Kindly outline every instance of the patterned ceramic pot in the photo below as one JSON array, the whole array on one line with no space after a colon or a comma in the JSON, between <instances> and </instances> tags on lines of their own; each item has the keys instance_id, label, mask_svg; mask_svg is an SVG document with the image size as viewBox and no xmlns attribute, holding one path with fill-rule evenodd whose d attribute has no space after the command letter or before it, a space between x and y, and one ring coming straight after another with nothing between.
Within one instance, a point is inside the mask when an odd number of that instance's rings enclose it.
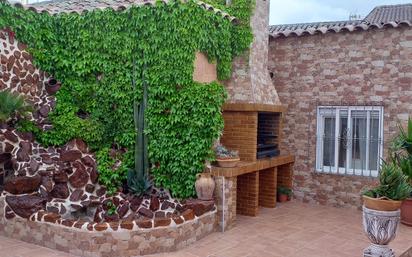
<instances>
[{"instance_id":1,"label":"patterned ceramic pot","mask_svg":"<svg viewBox=\"0 0 412 257\"><path fill-rule=\"evenodd\" d=\"M393 250L388 247L388 244L395 238L399 222L400 222L400 210L392 211L379 211L370 209L363 206L363 222L364 230L369 239L372 243L369 247L364 250L364 257L395 257Z\"/></svg>"}]
</instances>

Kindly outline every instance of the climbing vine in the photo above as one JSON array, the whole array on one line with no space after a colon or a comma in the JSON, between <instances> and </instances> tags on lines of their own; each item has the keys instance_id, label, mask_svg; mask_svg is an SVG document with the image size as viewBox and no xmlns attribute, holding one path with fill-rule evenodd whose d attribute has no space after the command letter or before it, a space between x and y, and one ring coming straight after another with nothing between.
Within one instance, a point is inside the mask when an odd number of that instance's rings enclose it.
<instances>
[{"instance_id":1,"label":"climbing vine","mask_svg":"<svg viewBox=\"0 0 412 257\"><path fill-rule=\"evenodd\" d=\"M33 55L36 66L52 75L64 85L57 94L57 105L49 117L54 128L47 132L36 130L29 124L23 124L26 130L34 131L38 140L44 145L61 145L73 138L83 138L96 153L101 182L113 192L125 178L127 168L132 168L135 137L133 118L133 101L141 99L143 78L147 84L149 97L146 113L148 128L145 132L149 139L149 154L153 175L156 183L170 189L175 196L183 198L193 196L195 176L202 168L205 160L212 159L211 146L223 128L221 110L226 94L223 86L217 82L206 84L195 83L192 78L195 51L205 52L210 60L217 63L219 80L230 78L232 59L249 47L252 37L249 25L250 14L253 6L252 0L233 0L230 7L220 6L240 19L240 24L235 26L227 19L201 8L194 2L183 3L174 0L166 4L158 2L155 7L149 6L133 7L119 13L111 9L99 10L82 14L62 14L55 16L40 14L13 7L0 1L0 28L9 28L15 33L18 40L28 45L28 51ZM121 167L115 167L115 161L109 150L114 147L124 150ZM136 61L136 75L137 90L132 86L133 72L133 61Z\"/></svg>"}]
</instances>

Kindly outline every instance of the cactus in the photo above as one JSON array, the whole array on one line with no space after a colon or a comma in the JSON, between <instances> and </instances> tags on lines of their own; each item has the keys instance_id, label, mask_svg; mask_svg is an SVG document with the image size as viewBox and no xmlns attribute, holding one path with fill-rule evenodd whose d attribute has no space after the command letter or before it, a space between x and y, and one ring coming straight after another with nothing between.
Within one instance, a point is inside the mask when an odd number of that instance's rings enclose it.
<instances>
[{"instance_id":1,"label":"cactus","mask_svg":"<svg viewBox=\"0 0 412 257\"><path fill-rule=\"evenodd\" d=\"M129 189L135 194L140 195L144 193L151 188L151 182L148 175L149 169L148 153L147 142L147 137L144 131L146 127L145 114L147 103L147 98L148 94L147 89L147 84L144 78L144 75L142 75L143 87L143 96L139 104L135 99L134 102L134 122L136 134L135 151L135 161L134 170L129 170L128 173L127 180ZM136 73L135 69L137 64L134 61L133 70L133 79L132 83L136 93L137 89L135 78Z\"/></svg>"}]
</instances>

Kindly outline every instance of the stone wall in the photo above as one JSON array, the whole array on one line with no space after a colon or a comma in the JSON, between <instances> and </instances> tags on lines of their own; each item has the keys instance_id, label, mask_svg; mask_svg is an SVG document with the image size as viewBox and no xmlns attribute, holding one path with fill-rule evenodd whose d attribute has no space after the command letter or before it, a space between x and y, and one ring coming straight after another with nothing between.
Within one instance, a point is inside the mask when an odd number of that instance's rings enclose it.
<instances>
[{"instance_id":1,"label":"stone wall","mask_svg":"<svg viewBox=\"0 0 412 257\"><path fill-rule=\"evenodd\" d=\"M200 239L214 231L215 227L215 219L216 211L206 213L196 218L193 213L187 222L177 225L152 229L135 229L125 229L120 227L116 230L110 229L103 231L95 231L81 230L74 227L69 227L51 222L47 220L42 222L36 221L32 221L18 217L12 220L6 220L4 217L4 197L0 197L0 234L30 243L34 243L43 246L79 256L93 257L126 256L134 256L173 251L183 248L192 243Z\"/></svg>"},{"instance_id":2,"label":"stone wall","mask_svg":"<svg viewBox=\"0 0 412 257\"><path fill-rule=\"evenodd\" d=\"M216 176L214 178L216 185L215 189L214 196L216 200L217 212L217 229L222 232L232 228L236 225L236 219L237 189L237 177L230 177Z\"/></svg>"},{"instance_id":3,"label":"stone wall","mask_svg":"<svg viewBox=\"0 0 412 257\"><path fill-rule=\"evenodd\" d=\"M233 71L231 79L225 82L229 97L228 102L236 102L270 104L280 104L276 90L271 81L267 67L268 53L268 33L269 11L269 1L265 0L256 0L256 4L254 14L251 20L251 25L254 36L253 42L249 51L242 56L235 59L233 63Z\"/></svg>"},{"instance_id":4,"label":"stone wall","mask_svg":"<svg viewBox=\"0 0 412 257\"><path fill-rule=\"evenodd\" d=\"M338 206L360 206L360 192L365 185L374 184L376 179L362 177L321 174L315 173L316 133L316 109L318 105L375 105L384 107L384 149L387 149L389 142L397 131L397 122L406 120L412 112L412 29L408 27L396 28L374 29L361 32L353 32L331 33L320 35L271 39L269 47L269 69L274 75L273 81L283 103L288 104L288 112L285 116L283 148L296 154L294 185L295 197L306 202L313 202Z\"/></svg>"},{"instance_id":5,"label":"stone wall","mask_svg":"<svg viewBox=\"0 0 412 257\"><path fill-rule=\"evenodd\" d=\"M15 40L13 33L8 31L0 30L0 91L7 89L11 91L25 96L27 102L32 104L34 111L32 116L38 125L44 129L51 128L47 123L48 114L55 105L55 97L47 93L45 85L51 77L48 74L36 68L33 64L33 58L26 50L27 46Z\"/></svg>"},{"instance_id":6,"label":"stone wall","mask_svg":"<svg viewBox=\"0 0 412 257\"><path fill-rule=\"evenodd\" d=\"M141 196L119 192L112 194L106 193L106 189L99 185L96 160L86 143L79 139L74 139L62 146L45 147L36 142L33 134L18 132L13 126L12 122L0 124L0 175L5 177L0 188L0 234L12 237L51 248L83 256L127 256L168 251L178 249L214 231L216 210L214 201L203 201L192 199L181 201L172 198L167 190L155 188ZM53 127L48 121L48 114L55 106L54 91L49 90L51 77L33 66L31 55L25 51L26 46L16 41L12 32L0 30L0 91L7 90L22 96L35 108L31 120L44 131ZM115 173L122 163L116 157L124 152L124 149L112 148L109 153L116 161L112 168ZM55 85L62 86L53 79Z\"/></svg>"}]
</instances>

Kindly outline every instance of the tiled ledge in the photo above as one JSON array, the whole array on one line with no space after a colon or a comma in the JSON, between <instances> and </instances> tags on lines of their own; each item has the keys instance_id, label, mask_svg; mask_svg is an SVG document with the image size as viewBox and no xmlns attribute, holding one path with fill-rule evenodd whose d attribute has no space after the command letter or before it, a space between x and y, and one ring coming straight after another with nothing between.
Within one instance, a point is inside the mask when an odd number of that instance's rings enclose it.
<instances>
[{"instance_id":1,"label":"tiled ledge","mask_svg":"<svg viewBox=\"0 0 412 257\"><path fill-rule=\"evenodd\" d=\"M256 171L284 165L294 163L295 158L294 155L283 155L275 157L262 159L256 161L246 162L239 162L237 166L232 168L225 168L213 166L211 171L212 175L216 176L233 177Z\"/></svg>"},{"instance_id":2,"label":"tiled ledge","mask_svg":"<svg viewBox=\"0 0 412 257\"><path fill-rule=\"evenodd\" d=\"M223 110L226 111L234 111L255 112L286 112L288 106L284 105L276 105L266 104L246 103L225 103L223 106Z\"/></svg>"}]
</instances>

